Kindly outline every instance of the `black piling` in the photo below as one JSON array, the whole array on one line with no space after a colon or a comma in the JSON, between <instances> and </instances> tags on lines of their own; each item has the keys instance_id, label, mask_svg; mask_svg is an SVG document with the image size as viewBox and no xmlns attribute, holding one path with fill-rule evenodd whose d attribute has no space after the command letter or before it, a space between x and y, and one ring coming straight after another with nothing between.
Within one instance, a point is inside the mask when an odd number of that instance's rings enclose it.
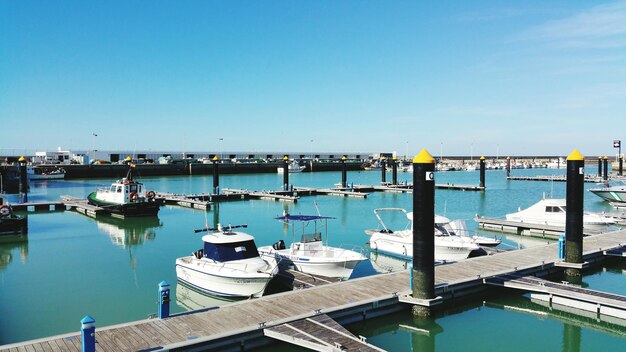
<instances>
[{"instance_id":1,"label":"black piling","mask_svg":"<svg viewBox=\"0 0 626 352\"><path fill-rule=\"evenodd\" d=\"M413 228L412 232L413 238L412 296L419 299L435 299L434 288L434 237L433 233L434 225L435 181L434 183L435 160L424 148L413 160ZM415 315L430 316L430 310L426 307L415 305L413 311Z\"/></svg>"},{"instance_id":2,"label":"black piling","mask_svg":"<svg viewBox=\"0 0 626 352\"><path fill-rule=\"evenodd\" d=\"M583 217L584 195L584 158L578 150L574 150L567 158L566 202L566 216L565 233L566 237L565 248L565 262L572 263L578 264L582 263L583 243ZM566 276L580 276L580 269L568 268L564 271Z\"/></svg>"},{"instance_id":3,"label":"black piling","mask_svg":"<svg viewBox=\"0 0 626 352\"><path fill-rule=\"evenodd\" d=\"M620 154L619 157L619 166L618 173L619 171L619 176L623 176L623 155Z\"/></svg>"},{"instance_id":4,"label":"black piling","mask_svg":"<svg viewBox=\"0 0 626 352\"><path fill-rule=\"evenodd\" d=\"M608 166L608 157L606 156L604 156L603 161L604 162L603 167L603 180L606 181L608 180L608 173L609 175Z\"/></svg>"},{"instance_id":5,"label":"black piling","mask_svg":"<svg viewBox=\"0 0 626 352\"><path fill-rule=\"evenodd\" d=\"M381 183L386 183L386 157L383 156L381 159L380 163L381 167Z\"/></svg>"},{"instance_id":6,"label":"black piling","mask_svg":"<svg viewBox=\"0 0 626 352\"><path fill-rule=\"evenodd\" d=\"M602 164L603 166L602 158L600 155L598 158L598 169L597 173L598 177L602 177Z\"/></svg>"},{"instance_id":7,"label":"black piling","mask_svg":"<svg viewBox=\"0 0 626 352\"><path fill-rule=\"evenodd\" d=\"M511 166L511 162L510 157L507 157L506 172L506 177L508 178L510 175Z\"/></svg>"},{"instance_id":8,"label":"black piling","mask_svg":"<svg viewBox=\"0 0 626 352\"><path fill-rule=\"evenodd\" d=\"M392 159L392 185L396 185L398 184L398 180L397 175L398 174L397 170L397 166L398 162L397 163L397 158L394 156Z\"/></svg>"},{"instance_id":9,"label":"black piling","mask_svg":"<svg viewBox=\"0 0 626 352\"><path fill-rule=\"evenodd\" d=\"M347 172L346 159L347 159L345 155L343 155L341 159L342 163L341 185L341 187L345 189L347 185Z\"/></svg>"},{"instance_id":10,"label":"black piling","mask_svg":"<svg viewBox=\"0 0 626 352\"><path fill-rule=\"evenodd\" d=\"M283 160L283 190L288 192L289 188L289 159L288 155L284 155Z\"/></svg>"},{"instance_id":11,"label":"black piling","mask_svg":"<svg viewBox=\"0 0 626 352\"><path fill-rule=\"evenodd\" d=\"M24 203L28 202L28 181L26 165L26 159L23 155L18 159L19 169L19 184L20 202Z\"/></svg>"},{"instance_id":12,"label":"black piling","mask_svg":"<svg viewBox=\"0 0 626 352\"><path fill-rule=\"evenodd\" d=\"M218 158L216 154L212 159L213 163L213 194L219 194L219 181Z\"/></svg>"},{"instance_id":13,"label":"black piling","mask_svg":"<svg viewBox=\"0 0 626 352\"><path fill-rule=\"evenodd\" d=\"M479 186L483 188L485 188L485 157L483 156L481 156L480 161L480 182Z\"/></svg>"}]
</instances>

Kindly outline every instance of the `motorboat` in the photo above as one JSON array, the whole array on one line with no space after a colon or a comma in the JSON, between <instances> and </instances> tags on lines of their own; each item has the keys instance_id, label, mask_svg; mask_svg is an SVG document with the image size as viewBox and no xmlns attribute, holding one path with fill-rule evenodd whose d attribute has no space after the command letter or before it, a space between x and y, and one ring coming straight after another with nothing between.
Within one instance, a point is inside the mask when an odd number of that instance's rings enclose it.
<instances>
[{"instance_id":1,"label":"motorboat","mask_svg":"<svg viewBox=\"0 0 626 352\"><path fill-rule=\"evenodd\" d=\"M213 232L202 237L203 248L188 256L176 259L176 274L179 281L197 290L214 295L229 297L261 297L270 280L278 273L278 266L260 257L259 252L254 241L254 237L244 232L232 231L237 228L248 226L242 225L224 227L218 224L217 228L208 228L194 231L199 232Z\"/></svg>"},{"instance_id":2,"label":"motorboat","mask_svg":"<svg viewBox=\"0 0 626 352\"><path fill-rule=\"evenodd\" d=\"M153 191L147 191L143 184L134 180L132 175L132 171L135 166L131 164L127 176L113 183L110 187L103 187L88 195L87 199L90 204L100 207L115 216L156 216L160 208L163 203L163 199L156 198L156 193Z\"/></svg>"},{"instance_id":3,"label":"motorboat","mask_svg":"<svg viewBox=\"0 0 626 352\"><path fill-rule=\"evenodd\" d=\"M600 188L589 189L589 191L607 201L613 203L613 202L618 203L626 203L626 185L619 185L621 186L616 186Z\"/></svg>"},{"instance_id":4,"label":"motorboat","mask_svg":"<svg viewBox=\"0 0 626 352\"><path fill-rule=\"evenodd\" d=\"M566 217L566 199L556 199L546 198L527 208L514 213L506 214L506 220L543 225L565 227ZM610 225L614 225L616 222L614 218L601 214L584 212L583 217L583 228L590 230L601 230L605 229Z\"/></svg>"},{"instance_id":5,"label":"motorboat","mask_svg":"<svg viewBox=\"0 0 626 352\"><path fill-rule=\"evenodd\" d=\"M28 179L32 181L45 180L53 180L64 179L65 175L65 170L62 168L54 166L50 167L37 167L27 166L27 175Z\"/></svg>"},{"instance_id":6,"label":"motorboat","mask_svg":"<svg viewBox=\"0 0 626 352\"><path fill-rule=\"evenodd\" d=\"M282 239L270 246L259 247L259 252L264 259L274 263L278 263L281 270L293 269L305 273L330 277L349 278L357 264L367 259L364 255L353 250L329 246L327 221L335 218L317 215L284 215L275 219L292 226L293 240L288 249ZM295 241L296 231L300 232L300 241ZM325 242L321 232L325 231Z\"/></svg>"},{"instance_id":7,"label":"motorboat","mask_svg":"<svg viewBox=\"0 0 626 352\"><path fill-rule=\"evenodd\" d=\"M371 236L369 242L370 248L374 251L396 256L407 259L411 259L413 254L413 212L408 212L402 208L381 208L373 210L382 228L365 230L366 234ZM435 238L435 261L456 261L464 259L468 257L472 251L479 249L479 245L471 237L454 235L441 226L437 227L437 222L435 222L435 227L432 234ZM383 212L401 212L409 222L403 230L392 230L385 224L380 215Z\"/></svg>"},{"instance_id":8,"label":"motorboat","mask_svg":"<svg viewBox=\"0 0 626 352\"><path fill-rule=\"evenodd\" d=\"M2 242L15 240L26 234L27 230L27 219L21 216L15 215L12 208L9 203L5 204L4 199L0 197L0 239L2 239Z\"/></svg>"},{"instance_id":9,"label":"motorboat","mask_svg":"<svg viewBox=\"0 0 626 352\"><path fill-rule=\"evenodd\" d=\"M435 215L435 233L440 235L455 236L461 236L471 238L477 245L487 247L494 247L500 244L501 240L496 238L471 234L467 228L465 221L460 219L451 221L449 218L443 216Z\"/></svg>"},{"instance_id":10,"label":"motorboat","mask_svg":"<svg viewBox=\"0 0 626 352\"><path fill-rule=\"evenodd\" d=\"M288 164L288 172L291 173L298 173L302 172L305 168L305 166L301 165L295 161ZM277 168L277 173L280 174L284 174L284 168L285 167L281 166Z\"/></svg>"}]
</instances>

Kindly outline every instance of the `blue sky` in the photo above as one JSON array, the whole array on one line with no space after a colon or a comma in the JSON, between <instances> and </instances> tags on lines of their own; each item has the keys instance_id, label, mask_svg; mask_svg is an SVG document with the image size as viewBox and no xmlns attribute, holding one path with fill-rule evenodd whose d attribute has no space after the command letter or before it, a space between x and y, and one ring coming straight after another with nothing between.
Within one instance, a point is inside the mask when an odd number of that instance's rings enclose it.
<instances>
[{"instance_id":1,"label":"blue sky","mask_svg":"<svg viewBox=\"0 0 626 352\"><path fill-rule=\"evenodd\" d=\"M575 148L588 155L613 155L612 140L626 138L626 2L566 1L144 1L46 1L0 0L0 149L56 149L57 145L72 149L114 149L208 151L212 150L299 151L360 152L392 151L413 154L426 147L433 155L515 155L542 154L567 155Z\"/></svg>"}]
</instances>

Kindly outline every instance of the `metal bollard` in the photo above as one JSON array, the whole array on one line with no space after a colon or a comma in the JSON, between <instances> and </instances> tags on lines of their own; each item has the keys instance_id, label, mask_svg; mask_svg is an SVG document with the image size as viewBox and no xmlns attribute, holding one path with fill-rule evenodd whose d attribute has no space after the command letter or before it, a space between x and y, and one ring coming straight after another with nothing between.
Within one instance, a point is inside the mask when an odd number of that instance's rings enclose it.
<instances>
[{"instance_id":1,"label":"metal bollard","mask_svg":"<svg viewBox=\"0 0 626 352\"><path fill-rule=\"evenodd\" d=\"M84 352L95 352L95 319L87 314L81 321L81 328L82 350Z\"/></svg>"},{"instance_id":2,"label":"metal bollard","mask_svg":"<svg viewBox=\"0 0 626 352\"><path fill-rule=\"evenodd\" d=\"M158 284L159 289L158 298L158 318L163 319L168 318L170 314L170 286L167 281L163 281Z\"/></svg>"}]
</instances>

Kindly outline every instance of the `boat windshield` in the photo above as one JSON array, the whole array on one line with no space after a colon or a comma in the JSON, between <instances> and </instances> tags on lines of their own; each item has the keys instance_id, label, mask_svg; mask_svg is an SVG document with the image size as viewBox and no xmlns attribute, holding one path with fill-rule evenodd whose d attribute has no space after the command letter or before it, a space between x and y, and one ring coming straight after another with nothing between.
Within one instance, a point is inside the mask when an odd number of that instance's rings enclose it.
<instances>
[{"instance_id":1,"label":"boat windshield","mask_svg":"<svg viewBox=\"0 0 626 352\"><path fill-rule=\"evenodd\" d=\"M239 260L257 257L259 256L256 245L253 240L248 241L231 243L218 243L220 244L205 242L204 245L204 256L210 259L221 262L226 262L235 260Z\"/></svg>"},{"instance_id":2,"label":"boat windshield","mask_svg":"<svg viewBox=\"0 0 626 352\"><path fill-rule=\"evenodd\" d=\"M304 234L301 237L301 242L304 243L313 242L322 241L322 236L321 232L314 232L316 233Z\"/></svg>"}]
</instances>

